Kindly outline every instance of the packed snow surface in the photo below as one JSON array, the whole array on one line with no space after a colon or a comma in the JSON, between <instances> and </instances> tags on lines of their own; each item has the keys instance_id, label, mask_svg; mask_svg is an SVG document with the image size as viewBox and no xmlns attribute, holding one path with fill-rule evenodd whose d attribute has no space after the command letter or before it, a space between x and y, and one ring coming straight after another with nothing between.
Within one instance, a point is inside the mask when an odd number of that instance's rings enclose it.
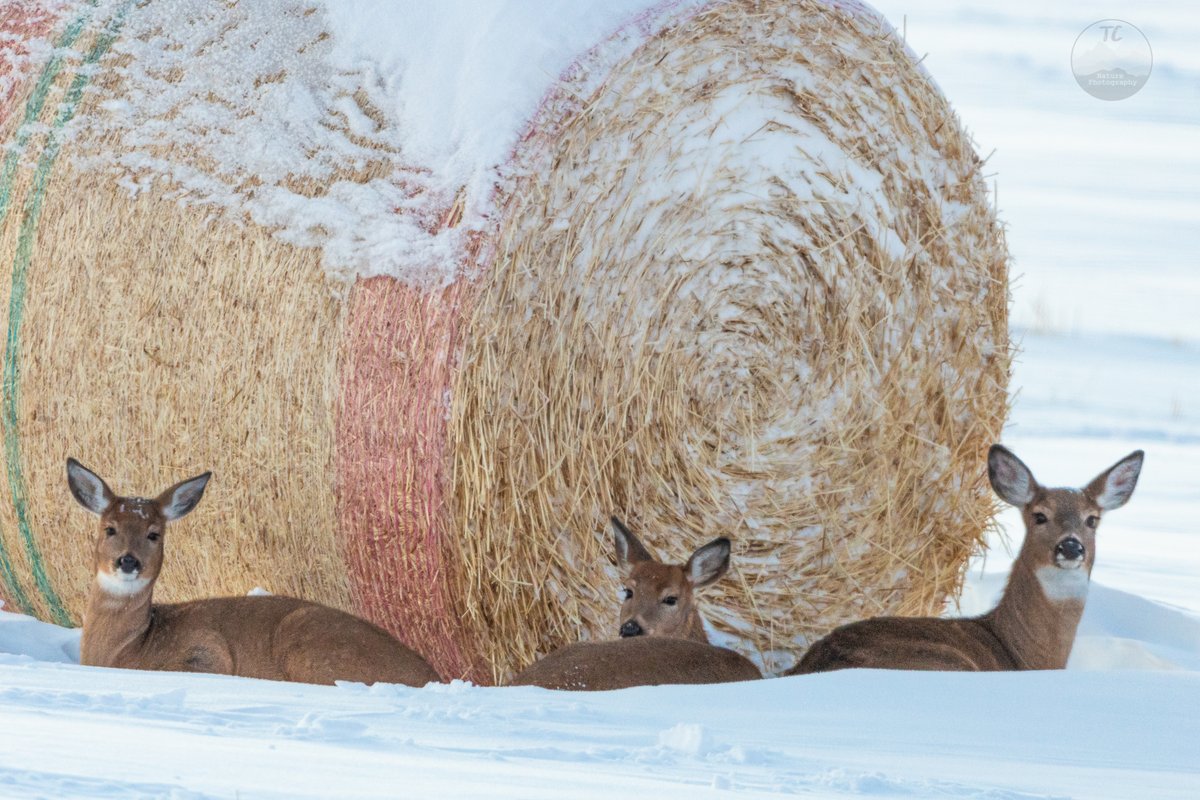
<instances>
[{"instance_id":1,"label":"packed snow surface","mask_svg":"<svg viewBox=\"0 0 1200 800\"><path fill-rule=\"evenodd\" d=\"M9 658L2 664L4 724L0 729L0 796L13 797L330 798L334 797L673 798L801 795L812 797L1088 798L1194 798L1200 678L1195 672L1039 673L989 675L850 672L711 687L657 687L602 694L555 693L532 688L301 686L217 677L97 670Z\"/></svg>"},{"instance_id":2,"label":"packed snow surface","mask_svg":"<svg viewBox=\"0 0 1200 800\"><path fill-rule=\"evenodd\" d=\"M339 797L687 798L729 796L883 797L1024 800L1051 798L1196 798L1200 789L1200 578L1200 336L1195 143L1200 123L1200 16L1183 0L1129 9L1155 49L1155 71L1141 94L1107 104L1083 94L1070 75L1068 58L1074 38L1099 12L1023 0L955 10L937 2L884 2L881 9L899 26L906 14L909 40L928 65L1000 171L999 200L1022 278L1013 301L1022 351L1015 368L1016 403L1005 440L1046 484L1079 485L1136 447L1147 450L1146 465L1133 500L1103 521L1088 606L1067 672L980 675L859 671L717 687L659 687L594 695L448 685L414 689L386 686L315 687L199 675L129 672L78 667L78 633L0 612L0 797L330 798ZM974 614L993 603L1021 533L1015 512L1006 511L990 557L974 567L958 611Z\"/></svg>"}]
</instances>

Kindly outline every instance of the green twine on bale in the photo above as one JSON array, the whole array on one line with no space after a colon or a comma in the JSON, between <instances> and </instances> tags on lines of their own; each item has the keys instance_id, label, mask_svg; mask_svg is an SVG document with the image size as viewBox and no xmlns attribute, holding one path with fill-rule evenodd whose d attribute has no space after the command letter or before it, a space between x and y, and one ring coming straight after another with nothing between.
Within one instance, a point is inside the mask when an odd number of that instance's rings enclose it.
<instances>
[{"instance_id":1,"label":"green twine on bale","mask_svg":"<svg viewBox=\"0 0 1200 800\"><path fill-rule=\"evenodd\" d=\"M131 4L130 0L120 8L94 43L68 89L35 170L31 193L26 200L13 268L3 378L4 395L3 412L6 462L10 489L19 530L32 571L35 585L47 602L55 622L61 625L71 625L72 621L47 576L28 521L28 506L24 477L21 468L18 411L20 329L26 302L28 269L32 259L33 244L50 174L62 145L61 132L75 115L94 66L114 44ZM11 193L20 149L28 139L29 124L38 118L54 80L62 68L63 56L55 56L44 70L28 103L17 147L6 160L0 190L0 223L6 218L11 202ZM27 613L33 611L28 598L20 587L7 556L0 545L0 569L14 601ZM90 9L69 25L56 45L58 49L69 47L82 33Z\"/></svg>"},{"instance_id":2,"label":"green twine on bale","mask_svg":"<svg viewBox=\"0 0 1200 800\"><path fill-rule=\"evenodd\" d=\"M84 12L66 28L55 44L56 55L47 63L26 105L23 120L17 131L16 141L6 157L0 179L0 225L6 220L11 206L12 193L19 161L32 132L32 125L40 116L50 89L65 60L61 52L72 45L81 33L89 12ZM6 594L22 613L31 613L33 608L16 575L8 555L0 540L0 571L6 587ZM15 388L8 383L7 376L4 385L6 399ZM10 336L14 333L11 318L13 302L10 298ZM10 459L9 468L11 486L12 463ZM14 294L16 290L16 279L14 275Z\"/></svg>"}]
</instances>

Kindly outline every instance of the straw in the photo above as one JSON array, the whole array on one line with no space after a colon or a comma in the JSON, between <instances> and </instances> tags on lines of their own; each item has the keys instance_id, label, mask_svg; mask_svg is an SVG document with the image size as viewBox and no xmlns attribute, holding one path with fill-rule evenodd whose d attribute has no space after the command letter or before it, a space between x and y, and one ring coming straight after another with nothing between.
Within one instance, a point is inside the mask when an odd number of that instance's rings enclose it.
<instances>
[{"instance_id":1,"label":"straw","mask_svg":"<svg viewBox=\"0 0 1200 800\"><path fill-rule=\"evenodd\" d=\"M588 97L549 99L516 166L497 240L500 253L471 318L453 394L454 511L464 565L457 588L466 625L500 679L564 643L616 635L617 587L606 520L614 512L630 520L654 551L679 561L718 534L733 537L735 574L704 594L704 610L719 637L773 672L787 668L812 639L847 621L874 614L934 614L960 587L965 562L980 547L994 507L985 486L984 455L1007 413L1006 251L974 150L945 100L894 37L871 18L811 2L729 2L714 6L647 42Z\"/></svg>"}]
</instances>

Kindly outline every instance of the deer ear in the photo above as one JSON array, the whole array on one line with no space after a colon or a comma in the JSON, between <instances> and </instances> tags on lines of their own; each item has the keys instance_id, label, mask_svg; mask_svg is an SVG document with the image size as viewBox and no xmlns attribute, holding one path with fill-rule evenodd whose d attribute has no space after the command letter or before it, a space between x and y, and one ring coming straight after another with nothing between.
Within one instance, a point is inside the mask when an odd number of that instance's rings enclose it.
<instances>
[{"instance_id":1,"label":"deer ear","mask_svg":"<svg viewBox=\"0 0 1200 800\"><path fill-rule=\"evenodd\" d=\"M614 540L617 556L617 563L622 570L626 570L634 564L654 560L653 556L649 552L641 543L624 525L617 517L613 516L611 520L614 532Z\"/></svg>"},{"instance_id":2,"label":"deer ear","mask_svg":"<svg viewBox=\"0 0 1200 800\"><path fill-rule=\"evenodd\" d=\"M1014 506L1022 507L1032 501L1037 488L1037 483L1028 467L1008 449L998 444L992 446L988 455L988 472L991 485L998 496L1006 502Z\"/></svg>"},{"instance_id":3,"label":"deer ear","mask_svg":"<svg viewBox=\"0 0 1200 800\"><path fill-rule=\"evenodd\" d=\"M1138 450L1125 457L1096 478L1083 491L1089 496L1104 510L1111 510L1123 506L1130 498L1136 486L1144 460L1144 451Z\"/></svg>"},{"instance_id":4,"label":"deer ear","mask_svg":"<svg viewBox=\"0 0 1200 800\"><path fill-rule=\"evenodd\" d=\"M689 559L684 569L689 581L697 588L709 585L717 580L727 571L730 561L731 544L729 539L723 537L715 540L696 550Z\"/></svg>"},{"instance_id":5,"label":"deer ear","mask_svg":"<svg viewBox=\"0 0 1200 800\"><path fill-rule=\"evenodd\" d=\"M184 516L194 509L202 497L207 483L211 476L211 472L206 472L200 475L181 482L163 492L156 500L163 514L167 521L174 521Z\"/></svg>"},{"instance_id":6,"label":"deer ear","mask_svg":"<svg viewBox=\"0 0 1200 800\"><path fill-rule=\"evenodd\" d=\"M101 478L72 458L67 458L67 477L70 490L75 499L85 508L98 515L104 513L116 497Z\"/></svg>"}]
</instances>

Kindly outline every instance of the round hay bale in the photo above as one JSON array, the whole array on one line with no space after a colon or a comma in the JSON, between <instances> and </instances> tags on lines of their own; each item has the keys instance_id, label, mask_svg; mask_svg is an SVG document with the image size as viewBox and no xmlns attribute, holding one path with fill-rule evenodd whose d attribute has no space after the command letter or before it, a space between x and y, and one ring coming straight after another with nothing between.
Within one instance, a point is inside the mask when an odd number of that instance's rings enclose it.
<instances>
[{"instance_id":1,"label":"round hay bale","mask_svg":"<svg viewBox=\"0 0 1200 800\"><path fill-rule=\"evenodd\" d=\"M865 615L935 613L960 584L962 569L993 513L980 462L1007 411L1006 251L971 144L935 86L873 15L810 2L718 3L653 36L568 113L551 101L533 129L547 131L518 170L502 226L503 250L480 292L455 390L455 440L492 446L456 449L456 518L467 521L465 604L491 662L501 673L580 635L611 636L616 626L607 514L618 509L661 556L678 560L718 534L734 539L734 575L706 592L706 614L724 641L773 670L783 667L815 636Z\"/></svg>"},{"instance_id":2,"label":"round hay bale","mask_svg":"<svg viewBox=\"0 0 1200 800\"><path fill-rule=\"evenodd\" d=\"M861 5L777 0L649 3L553 82L500 168L489 162L482 181L451 182L407 140L381 84L338 72L320 8L177 0L171 3L83 5L36 35L60 46L38 48L0 119L11 162L1 187L0 264L11 265L2 425L9 502L0 502L0 591L11 606L59 621L77 621L89 575L87 531L63 486L62 460L73 454L123 492L153 492L192 472L215 470L210 496L172 535L161 598L243 593L256 584L356 611L393 630L447 675L494 681L564 642L611 636L617 622L607 516L622 513L663 559L677 559L718 534L735 539L734 575L706 593L706 614L720 638L772 671L788 667L809 638L859 615L935 612L956 587L992 513L982 458L1004 421L1008 362L1006 252L975 153L945 100L884 23Z\"/></svg>"}]
</instances>

